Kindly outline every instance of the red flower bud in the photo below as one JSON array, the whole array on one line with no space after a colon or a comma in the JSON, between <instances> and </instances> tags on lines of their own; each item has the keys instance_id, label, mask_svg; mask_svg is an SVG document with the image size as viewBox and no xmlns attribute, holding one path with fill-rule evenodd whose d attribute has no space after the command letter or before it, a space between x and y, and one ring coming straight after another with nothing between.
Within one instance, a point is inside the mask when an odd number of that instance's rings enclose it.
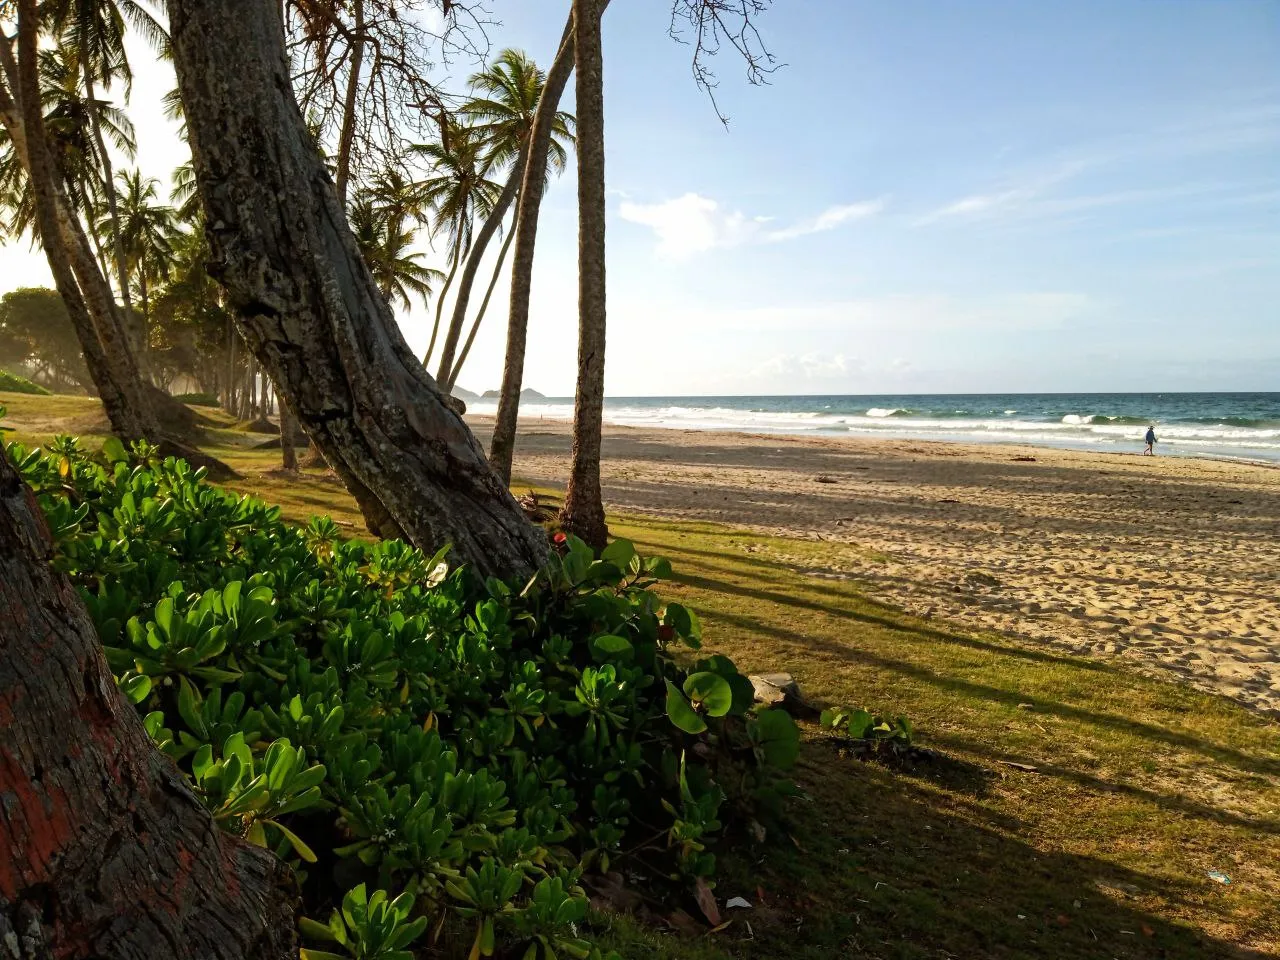
<instances>
[{"instance_id":1,"label":"red flower bud","mask_svg":"<svg viewBox=\"0 0 1280 960\"><path fill-rule=\"evenodd\" d=\"M566 542L567 538L565 533L561 532L557 532L553 537L553 541L558 545L562 545Z\"/></svg>"}]
</instances>

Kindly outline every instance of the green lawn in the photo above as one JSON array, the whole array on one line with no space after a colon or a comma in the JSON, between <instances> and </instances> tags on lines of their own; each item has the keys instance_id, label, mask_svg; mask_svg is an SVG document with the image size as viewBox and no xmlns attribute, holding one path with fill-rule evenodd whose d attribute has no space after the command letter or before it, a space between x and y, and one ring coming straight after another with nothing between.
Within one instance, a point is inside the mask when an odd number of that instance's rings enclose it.
<instances>
[{"instance_id":1,"label":"green lawn","mask_svg":"<svg viewBox=\"0 0 1280 960\"><path fill-rule=\"evenodd\" d=\"M743 669L790 671L816 702L856 704L912 717L921 742L941 755L910 770L893 770L847 757L837 741L811 726L797 779L805 795L793 804L789 834L755 848L740 843L723 852L718 897L745 896L753 908L730 913L733 923L715 934L672 933L649 912L643 922L601 913L596 933L629 957L709 958L962 957L1138 958L1267 957L1280 953L1280 726L1219 698L1136 674L1124 664L1093 661L915 619L866 598L855 583L824 574L836 545L761 536L711 524L615 515L611 531L671 560L678 578L663 591L694 607L703 618L708 648L731 655ZM279 504L292 519L323 511L361 533L359 516L342 486L315 473L298 480L272 474L280 453L247 448L265 437L241 433L216 410L209 451L243 474L227 485ZM62 421L71 433L94 425L96 404L84 399L0 394L9 411L6 438L41 441ZM622 863L623 872L645 874L640 857ZM1230 876L1229 886L1208 877L1212 869Z\"/></svg>"}]
</instances>

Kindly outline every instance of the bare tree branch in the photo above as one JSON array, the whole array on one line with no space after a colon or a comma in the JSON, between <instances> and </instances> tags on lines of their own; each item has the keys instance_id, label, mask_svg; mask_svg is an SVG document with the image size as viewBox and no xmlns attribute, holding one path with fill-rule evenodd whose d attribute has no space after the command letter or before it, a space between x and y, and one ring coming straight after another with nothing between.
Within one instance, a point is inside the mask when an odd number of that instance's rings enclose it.
<instances>
[{"instance_id":1,"label":"bare tree branch","mask_svg":"<svg viewBox=\"0 0 1280 960\"><path fill-rule=\"evenodd\" d=\"M696 84L706 92L721 122L728 126L729 119L721 110L715 96L719 81L709 61L719 54L726 44L738 53L745 63L748 82L753 85L767 84L771 75L783 66L768 49L755 23L755 19L771 7L773 0L673 0L669 35L676 41L693 47L691 70Z\"/></svg>"}]
</instances>

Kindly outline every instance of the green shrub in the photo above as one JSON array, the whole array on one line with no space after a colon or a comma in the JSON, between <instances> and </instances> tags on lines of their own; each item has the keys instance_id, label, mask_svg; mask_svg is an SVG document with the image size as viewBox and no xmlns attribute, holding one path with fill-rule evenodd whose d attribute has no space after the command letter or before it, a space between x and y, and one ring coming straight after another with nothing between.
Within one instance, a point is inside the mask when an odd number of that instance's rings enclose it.
<instances>
[{"instance_id":1,"label":"green shrub","mask_svg":"<svg viewBox=\"0 0 1280 960\"><path fill-rule=\"evenodd\" d=\"M4 370L0 370L0 391L36 395L51 395L49 390L22 377Z\"/></svg>"},{"instance_id":2,"label":"green shrub","mask_svg":"<svg viewBox=\"0 0 1280 960\"><path fill-rule=\"evenodd\" d=\"M854 741L861 756L885 759L908 759L912 756L914 728L906 716L898 716L890 720L860 708L840 707L823 710L820 719L821 725Z\"/></svg>"},{"instance_id":3,"label":"green shrub","mask_svg":"<svg viewBox=\"0 0 1280 960\"><path fill-rule=\"evenodd\" d=\"M798 731L782 711L752 712L751 686L722 655L680 664L675 653L699 649L701 629L694 611L661 600L650 588L671 571L665 560L641 558L627 541L614 541L598 560L580 540L561 538L546 567L526 582L485 581L399 542L343 542L333 521L317 518L301 530L283 523L278 509L210 487L187 463L108 440L100 462L63 436L44 452L11 444L8 453L35 490L55 540L55 562L80 588L121 687L142 714L152 739L185 770L221 828L272 849L296 867L311 917L341 907L328 927L308 922L303 931L355 956L397 958L428 923L466 938L474 956L488 956L503 942L525 956L599 956L576 928L587 912L581 874L643 854L646 873L680 889L714 875L714 846L730 831L758 835L792 789L784 774L796 759Z\"/></svg>"}]
</instances>

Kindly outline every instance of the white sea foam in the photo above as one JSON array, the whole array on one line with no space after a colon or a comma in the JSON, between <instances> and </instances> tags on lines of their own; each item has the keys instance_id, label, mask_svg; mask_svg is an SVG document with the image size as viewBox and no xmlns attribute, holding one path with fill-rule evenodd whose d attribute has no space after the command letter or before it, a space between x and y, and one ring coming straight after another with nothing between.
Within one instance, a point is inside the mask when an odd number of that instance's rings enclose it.
<instances>
[{"instance_id":1,"label":"white sea foam","mask_svg":"<svg viewBox=\"0 0 1280 960\"><path fill-rule=\"evenodd\" d=\"M818 410L770 410L684 404L653 406L624 402L606 403L604 418L607 423L635 427L778 434L814 434L872 436L987 443L998 442L1140 451L1146 424L1115 423L1103 415L1068 414L1056 420L1020 416L1012 409L988 416L939 417L902 415L904 408L873 407L860 414L831 413L829 404ZM1157 424L1158 450L1208 456L1220 454L1280 460L1280 428L1260 428L1221 424ZM521 404L521 417L572 420L573 404L568 400ZM475 414L493 414L497 405L492 401L474 401L468 409Z\"/></svg>"}]
</instances>

